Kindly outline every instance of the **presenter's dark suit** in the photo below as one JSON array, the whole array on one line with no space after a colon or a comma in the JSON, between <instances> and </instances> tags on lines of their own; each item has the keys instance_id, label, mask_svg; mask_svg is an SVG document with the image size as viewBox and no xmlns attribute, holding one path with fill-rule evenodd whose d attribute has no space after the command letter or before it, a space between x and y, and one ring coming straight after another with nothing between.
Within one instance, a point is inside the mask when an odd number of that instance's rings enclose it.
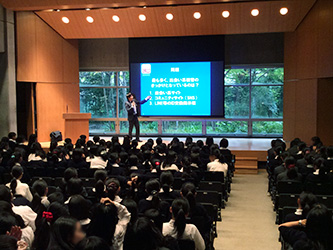
<instances>
[{"instance_id":1,"label":"presenter's dark suit","mask_svg":"<svg viewBox=\"0 0 333 250\"><path fill-rule=\"evenodd\" d=\"M126 101L125 103L125 107L128 113L129 129L129 137L132 138L132 134L133 126L135 126L136 130L136 140L139 140L140 134L140 128L138 118L138 105L140 105L145 103L149 100L147 98L141 101L137 101L135 98L132 102ZM133 101L134 102L136 106L135 110L134 107L132 105Z\"/></svg>"}]
</instances>

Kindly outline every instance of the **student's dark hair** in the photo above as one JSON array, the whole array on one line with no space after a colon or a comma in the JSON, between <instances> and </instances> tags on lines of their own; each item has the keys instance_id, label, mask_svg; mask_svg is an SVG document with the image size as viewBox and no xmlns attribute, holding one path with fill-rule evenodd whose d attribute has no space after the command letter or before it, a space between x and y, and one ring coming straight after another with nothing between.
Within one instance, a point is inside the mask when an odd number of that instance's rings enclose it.
<instances>
[{"instance_id":1,"label":"student's dark hair","mask_svg":"<svg viewBox=\"0 0 333 250\"><path fill-rule=\"evenodd\" d=\"M79 162L81 159L82 161L83 151L81 148L76 148L74 149L73 150L72 158L74 162Z\"/></svg>"},{"instance_id":2,"label":"student's dark hair","mask_svg":"<svg viewBox=\"0 0 333 250\"><path fill-rule=\"evenodd\" d=\"M7 165L10 167L12 167L16 165L17 163L20 164L22 159L22 153L18 151L15 151L11 156L11 157L8 162Z\"/></svg>"},{"instance_id":3,"label":"student's dark hair","mask_svg":"<svg viewBox=\"0 0 333 250\"><path fill-rule=\"evenodd\" d=\"M164 193L168 194L170 189L173 184L174 180L174 178L171 172L169 171L165 171L161 173L160 178L160 183L164 192Z\"/></svg>"},{"instance_id":4,"label":"student's dark hair","mask_svg":"<svg viewBox=\"0 0 333 250\"><path fill-rule=\"evenodd\" d=\"M133 233L131 238L126 242L124 242L124 249L139 250L146 250L159 249L159 247L162 247L163 243L163 236L159 229L157 228L151 220L145 217L140 217L133 226ZM132 244L129 247L128 244Z\"/></svg>"},{"instance_id":5,"label":"student's dark hair","mask_svg":"<svg viewBox=\"0 0 333 250\"><path fill-rule=\"evenodd\" d=\"M280 156L284 151L282 146L278 146L274 148L274 153L275 151L276 155Z\"/></svg>"},{"instance_id":6,"label":"student's dark hair","mask_svg":"<svg viewBox=\"0 0 333 250\"><path fill-rule=\"evenodd\" d=\"M17 239L11 236L7 235L0 235L0 249L7 250L17 250L18 248L17 243Z\"/></svg>"},{"instance_id":7,"label":"student's dark hair","mask_svg":"<svg viewBox=\"0 0 333 250\"><path fill-rule=\"evenodd\" d=\"M306 143L301 141L298 145L299 152L300 151L304 152L302 151L307 147Z\"/></svg>"},{"instance_id":8,"label":"student's dark hair","mask_svg":"<svg viewBox=\"0 0 333 250\"><path fill-rule=\"evenodd\" d=\"M81 195L73 195L70 200L68 204L68 207L70 215L78 220L83 220L89 218L90 216L89 211L90 213L90 203Z\"/></svg>"},{"instance_id":9,"label":"student's dark hair","mask_svg":"<svg viewBox=\"0 0 333 250\"><path fill-rule=\"evenodd\" d=\"M329 146L328 148L327 146L327 157L333 157L333 146Z\"/></svg>"},{"instance_id":10,"label":"student's dark hair","mask_svg":"<svg viewBox=\"0 0 333 250\"><path fill-rule=\"evenodd\" d=\"M132 199L127 198L122 201L122 205L124 205L127 209L131 215L131 219L130 221L132 224L133 225L136 221L138 218L138 207L136 202Z\"/></svg>"},{"instance_id":11,"label":"student's dark hair","mask_svg":"<svg viewBox=\"0 0 333 250\"><path fill-rule=\"evenodd\" d=\"M49 151L52 152L54 151L52 150L55 150L57 148L58 144L59 143L55 140L51 140L50 145Z\"/></svg>"},{"instance_id":12,"label":"student's dark hair","mask_svg":"<svg viewBox=\"0 0 333 250\"><path fill-rule=\"evenodd\" d=\"M33 143L37 142L37 135L36 134L32 134L29 136L28 143L28 148L30 149Z\"/></svg>"},{"instance_id":13,"label":"student's dark hair","mask_svg":"<svg viewBox=\"0 0 333 250\"><path fill-rule=\"evenodd\" d=\"M0 211L0 235L2 235L6 234L6 233L11 231L12 226L18 225L15 217L8 213Z\"/></svg>"},{"instance_id":14,"label":"student's dark hair","mask_svg":"<svg viewBox=\"0 0 333 250\"><path fill-rule=\"evenodd\" d=\"M48 199L50 203L57 202L63 204L64 202L64 196L62 192L58 191L54 192L53 193L48 195Z\"/></svg>"},{"instance_id":15,"label":"student's dark hair","mask_svg":"<svg viewBox=\"0 0 333 250\"><path fill-rule=\"evenodd\" d=\"M78 194L82 194L83 190L83 183L81 179L76 177L72 178L67 182L66 191L67 189L67 194L70 196Z\"/></svg>"},{"instance_id":16,"label":"student's dark hair","mask_svg":"<svg viewBox=\"0 0 333 250\"><path fill-rule=\"evenodd\" d=\"M117 222L118 222L118 215L117 208L114 204L106 202L105 204L100 204L102 203L97 204L93 209L92 214L92 216L89 229L89 235L92 235L100 237L107 241L109 244L113 244L112 243Z\"/></svg>"},{"instance_id":17,"label":"student's dark hair","mask_svg":"<svg viewBox=\"0 0 333 250\"><path fill-rule=\"evenodd\" d=\"M83 144L85 144L87 136L85 135L80 135L80 139L82 140Z\"/></svg>"},{"instance_id":18,"label":"student's dark hair","mask_svg":"<svg viewBox=\"0 0 333 250\"><path fill-rule=\"evenodd\" d=\"M298 173L296 169L294 168L289 168L287 171L287 175L288 179L293 180L297 179L298 175Z\"/></svg>"},{"instance_id":19,"label":"student's dark hair","mask_svg":"<svg viewBox=\"0 0 333 250\"><path fill-rule=\"evenodd\" d=\"M0 200L5 201L9 203L11 203L12 197L10 189L6 186L4 185L0 185Z\"/></svg>"},{"instance_id":20,"label":"student's dark hair","mask_svg":"<svg viewBox=\"0 0 333 250\"><path fill-rule=\"evenodd\" d=\"M93 141L96 143L100 141L100 137L97 135L96 134L93 138Z\"/></svg>"},{"instance_id":21,"label":"student's dark hair","mask_svg":"<svg viewBox=\"0 0 333 250\"><path fill-rule=\"evenodd\" d=\"M175 163L177 159L177 155L176 152L175 152L171 150L167 153L166 158L164 163L164 167L166 166L170 166Z\"/></svg>"},{"instance_id":22,"label":"student's dark hair","mask_svg":"<svg viewBox=\"0 0 333 250\"><path fill-rule=\"evenodd\" d=\"M110 247L108 243L103 239L99 237L94 236L90 236L90 237L85 238L76 246L76 250L110 250Z\"/></svg>"},{"instance_id":23,"label":"student's dark hair","mask_svg":"<svg viewBox=\"0 0 333 250\"><path fill-rule=\"evenodd\" d=\"M218 159L220 159L221 155L221 153L219 149L214 149L210 151L210 155L213 156L214 156Z\"/></svg>"},{"instance_id":24,"label":"student's dark hair","mask_svg":"<svg viewBox=\"0 0 333 250\"><path fill-rule=\"evenodd\" d=\"M196 202L195 198L196 192L196 188L194 184L190 182L189 182L182 184L181 192L182 196L188 201L190 207L190 211L193 212L196 206Z\"/></svg>"},{"instance_id":25,"label":"student's dark hair","mask_svg":"<svg viewBox=\"0 0 333 250\"><path fill-rule=\"evenodd\" d=\"M16 137L16 133L14 132L9 132L8 137L10 139L14 139Z\"/></svg>"},{"instance_id":26,"label":"student's dark hair","mask_svg":"<svg viewBox=\"0 0 333 250\"><path fill-rule=\"evenodd\" d=\"M12 178L13 177L10 183L10 187L11 191L13 194L14 195L16 194L17 180L21 175L22 177L23 172L23 168L19 165L14 165L11 171Z\"/></svg>"},{"instance_id":27,"label":"student's dark hair","mask_svg":"<svg viewBox=\"0 0 333 250\"><path fill-rule=\"evenodd\" d=\"M191 136L187 136L185 141L185 145L188 146L193 143L193 138Z\"/></svg>"},{"instance_id":28,"label":"student's dark hair","mask_svg":"<svg viewBox=\"0 0 333 250\"><path fill-rule=\"evenodd\" d=\"M42 214L38 214L36 221L36 225L35 240L34 240L32 245L32 249L37 250L42 250L47 249L50 239L50 232L51 230L50 225L54 225L52 224L59 218L65 216L69 216L68 210L66 208L62 203L56 202L52 202L46 211L52 215L52 218L46 219Z\"/></svg>"},{"instance_id":29,"label":"student's dark hair","mask_svg":"<svg viewBox=\"0 0 333 250\"><path fill-rule=\"evenodd\" d=\"M116 195L117 195L118 190L120 187L120 183L118 179L114 178L112 178L108 179L105 183L105 184L107 192L107 196L112 200L114 200Z\"/></svg>"},{"instance_id":30,"label":"student's dark hair","mask_svg":"<svg viewBox=\"0 0 333 250\"><path fill-rule=\"evenodd\" d=\"M41 197L45 195L48 187L47 183L42 179L38 179L40 180L37 180L33 183L32 188L33 199L31 203L31 207L37 214L42 212L46 209L44 205L42 204L41 203L42 198Z\"/></svg>"},{"instance_id":31,"label":"student's dark hair","mask_svg":"<svg viewBox=\"0 0 333 250\"><path fill-rule=\"evenodd\" d=\"M73 238L76 228L77 220L71 217L61 217L55 221L51 228L51 235L49 244L48 249L56 249L69 250L73 250L75 246L71 243L71 239Z\"/></svg>"},{"instance_id":32,"label":"student's dark hair","mask_svg":"<svg viewBox=\"0 0 333 250\"><path fill-rule=\"evenodd\" d=\"M290 144L290 147L298 146L301 141L300 138L296 138L292 140Z\"/></svg>"},{"instance_id":33,"label":"student's dark hair","mask_svg":"<svg viewBox=\"0 0 333 250\"><path fill-rule=\"evenodd\" d=\"M284 164L285 162L285 167L289 169L292 168L294 168L296 163L295 158L291 156L290 156L286 158L285 157Z\"/></svg>"},{"instance_id":34,"label":"student's dark hair","mask_svg":"<svg viewBox=\"0 0 333 250\"><path fill-rule=\"evenodd\" d=\"M15 217L16 223L15 225L20 226L22 229L26 227L24 222L21 216L13 212L11 203L4 201L0 201L0 211L6 213L10 214L11 216Z\"/></svg>"},{"instance_id":35,"label":"student's dark hair","mask_svg":"<svg viewBox=\"0 0 333 250\"><path fill-rule=\"evenodd\" d=\"M319 169L324 167L324 165L325 159L321 158L317 158L314 162L313 164L316 169Z\"/></svg>"},{"instance_id":36,"label":"student's dark hair","mask_svg":"<svg viewBox=\"0 0 333 250\"><path fill-rule=\"evenodd\" d=\"M301 205L303 212L302 210L302 214L305 218L306 217L308 213L314 206L318 202L317 198L313 193L307 192L302 192L299 197L300 201L300 205Z\"/></svg>"},{"instance_id":37,"label":"student's dark hair","mask_svg":"<svg viewBox=\"0 0 333 250\"><path fill-rule=\"evenodd\" d=\"M158 180L156 179L150 179L150 180L146 182L145 186L146 192L149 194L147 195L152 195L152 208L157 209L159 209L160 201L158 194L160 190L160 184Z\"/></svg>"},{"instance_id":38,"label":"student's dark hair","mask_svg":"<svg viewBox=\"0 0 333 250\"><path fill-rule=\"evenodd\" d=\"M315 136L311 138L311 142L312 141L314 146L317 146L318 144L322 144L321 139L317 136Z\"/></svg>"},{"instance_id":39,"label":"student's dark hair","mask_svg":"<svg viewBox=\"0 0 333 250\"><path fill-rule=\"evenodd\" d=\"M307 236L314 242L319 242L322 246L323 244L324 249L332 249L332 239L331 237L333 232L332 231L332 216L331 214L325 205L321 204L316 204L309 212L307 216L307 220L306 225Z\"/></svg>"},{"instance_id":40,"label":"student's dark hair","mask_svg":"<svg viewBox=\"0 0 333 250\"><path fill-rule=\"evenodd\" d=\"M213 145L214 144L214 140L212 136L208 136L206 139L206 145L209 146Z\"/></svg>"},{"instance_id":41,"label":"student's dark hair","mask_svg":"<svg viewBox=\"0 0 333 250\"><path fill-rule=\"evenodd\" d=\"M161 137L158 137L156 140L156 144L158 145L162 144L163 141Z\"/></svg>"},{"instance_id":42,"label":"student's dark hair","mask_svg":"<svg viewBox=\"0 0 333 250\"><path fill-rule=\"evenodd\" d=\"M138 156L133 154L131 155L130 156L128 160L129 166L137 166L138 162Z\"/></svg>"},{"instance_id":43,"label":"student's dark hair","mask_svg":"<svg viewBox=\"0 0 333 250\"><path fill-rule=\"evenodd\" d=\"M69 167L71 168L67 168L64 172L64 180L66 184L71 178L75 178L78 177L78 172L75 168Z\"/></svg>"},{"instance_id":44,"label":"student's dark hair","mask_svg":"<svg viewBox=\"0 0 333 250\"><path fill-rule=\"evenodd\" d=\"M180 198L176 199L172 202L172 213L175 220L174 224L175 226L175 230L177 233L177 238L180 239L183 235L186 225L186 216L189 212L189 204L187 200L185 199L178 199Z\"/></svg>"},{"instance_id":45,"label":"student's dark hair","mask_svg":"<svg viewBox=\"0 0 333 250\"><path fill-rule=\"evenodd\" d=\"M228 140L226 138L222 138L224 139L221 139L220 143L220 147L227 148L228 148L229 144Z\"/></svg>"}]
</instances>

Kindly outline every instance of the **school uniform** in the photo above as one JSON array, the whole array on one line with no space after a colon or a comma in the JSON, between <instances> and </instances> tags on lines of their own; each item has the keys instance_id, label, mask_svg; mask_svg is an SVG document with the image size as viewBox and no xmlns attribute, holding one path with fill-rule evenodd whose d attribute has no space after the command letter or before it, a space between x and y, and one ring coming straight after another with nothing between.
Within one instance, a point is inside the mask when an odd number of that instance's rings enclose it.
<instances>
[{"instance_id":1,"label":"school uniform","mask_svg":"<svg viewBox=\"0 0 333 250\"><path fill-rule=\"evenodd\" d=\"M181 238L181 239L194 241L196 250L204 250L205 248L205 243L199 231L195 225L191 224L186 224L186 226L183 234ZM168 222L163 224L163 228L162 232L164 236L170 236L173 238L177 239L177 230L176 232L174 222L176 221L172 219Z\"/></svg>"},{"instance_id":2,"label":"school uniform","mask_svg":"<svg viewBox=\"0 0 333 250\"><path fill-rule=\"evenodd\" d=\"M216 159L214 161L207 164L207 170L213 172L224 172L224 175L226 178L228 169L228 164L219 162L219 161L220 160Z\"/></svg>"},{"instance_id":3,"label":"school uniform","mask_svg":"<svg viewBox=\"0 0 333 250\"><path fill-rule=\"evenodd\" d=\"M25 198L30 202L33 200L33 197L30 191L30 189L28 185L24 183L23 184L20 180L16 180L17 182L17 186L15 190L15 195L20 195ZM9 183L5 185L8 186L6 187L10 188L10 183Z\"/></svg>"},{"instance_id":4,"label":"school uniform","mask_svg":"<svg viewBox=\"0 0 333 250\"><path fill-rule=\"evenodd\" d=\"M108 161L104 161L104 159L103 158L99 156L95 156L95 157L91 159L90 164L90 168L93 169L105 169L107 165Z\"/></svg>"}]
</instances>

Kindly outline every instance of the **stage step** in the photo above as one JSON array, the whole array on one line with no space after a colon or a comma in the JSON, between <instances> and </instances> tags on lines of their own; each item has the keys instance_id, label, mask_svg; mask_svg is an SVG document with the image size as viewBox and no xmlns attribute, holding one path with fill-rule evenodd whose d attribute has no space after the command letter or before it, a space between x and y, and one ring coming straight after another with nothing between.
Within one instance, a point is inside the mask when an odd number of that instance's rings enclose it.
<instances>
[{"instance_id":1,"label":"stage step","mask_svg":"<svg viewBox=\"0 0 333 250\"><path fill-rule=\"evenodd\" d=\"M236 174L258 174L258 158L256 157L236 157L236 159L235 170Z\"/></svg>"}]
</instances>

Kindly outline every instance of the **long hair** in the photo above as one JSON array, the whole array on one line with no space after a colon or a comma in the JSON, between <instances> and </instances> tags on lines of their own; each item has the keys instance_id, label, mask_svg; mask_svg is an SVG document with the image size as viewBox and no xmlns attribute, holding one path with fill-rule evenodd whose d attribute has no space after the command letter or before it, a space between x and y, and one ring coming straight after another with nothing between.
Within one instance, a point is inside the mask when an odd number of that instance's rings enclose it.
<instances>
[{"instance_id":1,"label":"long hair","mask_svg":"<svg viewBox=\"0 0 333 250\"><path fill-rule=\"evenodd\" d=\"M72 250L75 248L74 247L70 240L71 239L73 238L76 228L77 220L73 218L69 217L68 218L64 217L60 217L60 218L56 220L52 226L51 230L51 234L50 241L48 247L48 249L57 249L68 250Z\"/></svg>"},{"instance_id":2,"label":"long hair","mask_svg":"<svg viewBox=\"0 0 333 250\"><path fill-rule=\"evenodd\" d=\"M299 200L300 198L300 204L302 208L302 214L305 218L309 212L314 206L318 202L317 198L314 194L307 192L302 192L300 195Z\"/></svg>"},{"instance_id":3,"label":"long hair","mask_svg":"<svg viewBox=\"0 0 333 250\"><path fill-rule=\"evenodd\" d=\"M14 195L16 194L17 180L18 179L22 176L23 172L23 168L19 165L16 165L12 168L11 173L12 177L13 177L10 183L10 187L11 191L13 194Z\"/></svg>"},{"instance_id":4,"label":"long hair","mask_svg":"<svg viewBox=\"0 0 333 250\"><path fill-rule=\"evenodd\" d=\"M114 200L118 192L120 187L120 183L118 179L114 178L111 178L107 180L105 184L107 193L107 196L112 200Z\"/></svg>"},{"instance_id":5,"label":"long hair","mask_svg":"<svg viewBox=\"0 0 333 250\"><path fill-rule=\"evenodd\" d=\"M16 225L21 227L21 229L25 228L26 227L24 222L21 216L13 212L12 207L12 205L8 202L1 200L0 201L0 211L3 212L7 213L14 217L16 220Z\"/></svg>"},{"instance_id":6,"label":"long hair","mask_svg":"<svg viewBox=\"0 0 333 250\"><path fill-rule=\"evenodd\" d=\"M32 186L32 190L33 198L31 206L34 211L38 214L46 210L45 206L41 204L42 196L46 195L46 191L48 187L47 183L43 180L41 179L35 181Z\"/></svg>"},{"instance_id":7,"label":"long hair","mask_svg":"<svg viewBox=\"0 0 333 250\"><path fill-rule=\"evenodd\" d=\"M186 224L186 216L189 212L189 205L187 200L185 199L175 199L172 203L172 213L175 220L174 223L175 229L174 229L177 233L177 237L178 239L182 237L185 230Z\"/></svg>"},{"instance_id":8,"label":"long hair","mask_svg":"<svg viewBox=\"0 0 333 250\"><path fill-rule=\"evenodd\" d=\"M188 201L190 208L190 212L193 212L196 206L196 202L195 198L196 192L196 188L194 184L190 182L189 182L182 184L181 192L182 196Z\"/></svg>"},{"instance_id":9,"label":"long hair","mask_svg":"<svg viewBox=\"0 0 333 250\"><path fill-rule=\"evenodd\" d=\"M145 185L146 192L150 195L152 196L152 208L157 209L159 209L160 203L160 199L158 196L158 194L160 190L160 185L159 181L155 179L150 179L152 180L147 181Z\"/></svg>"},{"instance_id":10,"label":"long hair","mask_svg":"<svg viewBox=\"0 0 333 250\"><path fill-rule=\"evenodd\" d=\"M169 171L165 171L167 172L163 172L160 176L160 182L164 193L167 194L168 194L170 189L173 184L174 180L174 178L171 172Z\"/></svg>"}]
</instances>

